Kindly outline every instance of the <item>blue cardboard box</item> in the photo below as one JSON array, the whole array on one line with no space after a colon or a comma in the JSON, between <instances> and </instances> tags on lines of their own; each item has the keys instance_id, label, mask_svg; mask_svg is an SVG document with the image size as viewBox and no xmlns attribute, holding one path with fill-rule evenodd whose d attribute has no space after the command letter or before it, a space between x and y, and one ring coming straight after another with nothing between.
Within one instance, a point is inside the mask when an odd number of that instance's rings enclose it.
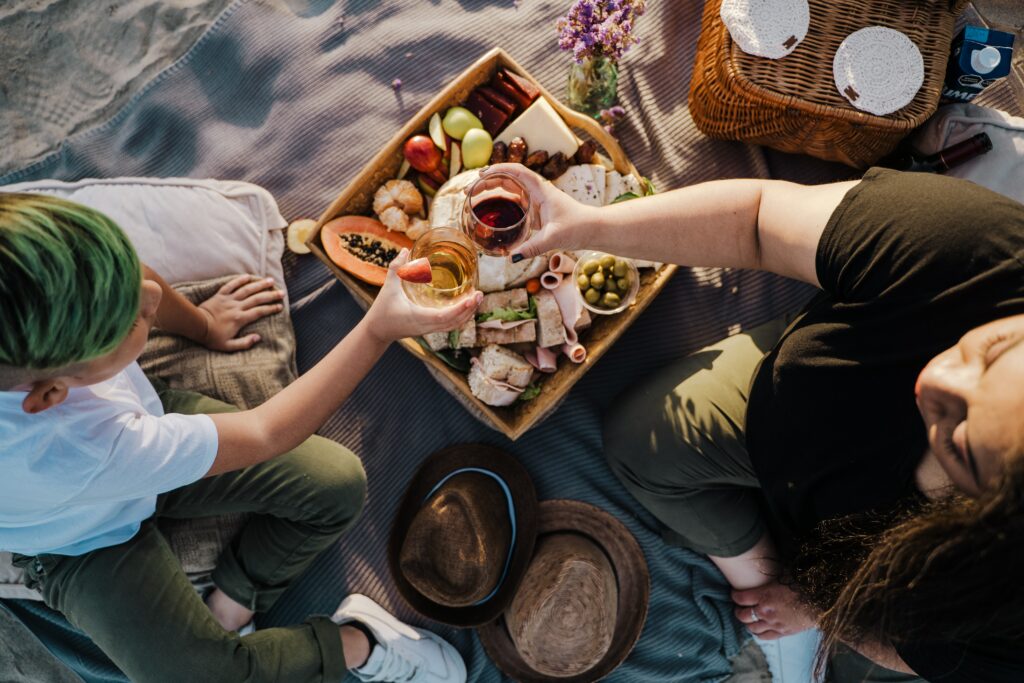
<instances>
[{"instance_id":1,"label":"blue cardboard box","mask_svg":"<svg viewBox=\"0 0 1024 683\"><path fill-rule=\"evenodd\" d=\"M981 93L983 89L998 79L1006 76L1010 72L1014 38L1013 34L972 25L968 25L954 38L942 93L942 100L964 102L969 101Z\"/></svg>"}]
</instances>

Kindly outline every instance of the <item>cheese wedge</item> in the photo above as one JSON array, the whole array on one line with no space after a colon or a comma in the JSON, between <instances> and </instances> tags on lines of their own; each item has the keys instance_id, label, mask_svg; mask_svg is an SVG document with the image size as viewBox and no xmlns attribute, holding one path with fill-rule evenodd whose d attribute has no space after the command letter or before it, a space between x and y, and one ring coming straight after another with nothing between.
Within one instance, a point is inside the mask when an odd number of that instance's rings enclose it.
<instances>
[{"instance_id":1,"label":"cheese wedge","mask_svg":"<svg viewBox=\"0 0 1024 683\"><path fill-rule=\"evenodd\" d=\"M510 143L514 137L522 137L526 142L530 152L543 150L548 152L549 156L561 151L567 157L573 157L580 143L565 123L545 98L540 97L527 109L508 125L497 138L496 142Z\"/></svg>"}]
</instances>

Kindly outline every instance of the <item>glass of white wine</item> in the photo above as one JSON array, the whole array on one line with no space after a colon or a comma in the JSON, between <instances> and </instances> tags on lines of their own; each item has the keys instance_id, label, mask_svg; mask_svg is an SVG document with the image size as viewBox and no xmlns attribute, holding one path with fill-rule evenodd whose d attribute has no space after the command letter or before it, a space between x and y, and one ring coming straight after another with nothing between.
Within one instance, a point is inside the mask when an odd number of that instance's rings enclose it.
<instances>
[{"instance_id":1,"label":"glass of white wine","mask_svg":"<svg viewBox=\"0 0 1024 683\"><path fill-rule=\"evenodd\" d=\"M478 281L477 247L462 231L454 228L440 227L428 231L414 242L409 261L426 257L431 267L432 279L430 283L414 283L403 280L402 285L406 296L415 303L431 307L445 307L475 289Z\"/></svg>"}]
</instances>

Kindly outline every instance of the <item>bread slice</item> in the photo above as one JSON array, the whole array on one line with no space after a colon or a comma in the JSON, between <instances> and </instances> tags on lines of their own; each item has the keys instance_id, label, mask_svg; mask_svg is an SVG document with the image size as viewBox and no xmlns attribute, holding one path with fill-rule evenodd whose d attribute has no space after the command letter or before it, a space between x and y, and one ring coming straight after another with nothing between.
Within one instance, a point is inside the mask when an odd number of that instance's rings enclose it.
<instances>
[{"instance_id":1,"label":"bread slice","mask_svg":"<svg viewBox=\"0 0 1024 683\"><path fill-rule=\"evenodd\" d=\"M475 320L471 318L458 331L458 338L454 349L461 349L472 348L476 346L476 325ZM423 338L431 349L435 352L453 348L450 343L451 339L450 332L431 332L423 335Z\"/></svg>"},{"instance_id":2,"label":"bread slice","mask_svg":"<svg viewBox=\"0 0 1024 683\"><path fill-rule=\"evenodd\" d=\"M538 346L547 347L559 346L566 341L565 329L560 310L554 296L549 290L542 289L535 296L537 304L538 321L537 340Z\"/></svg>"},{"instance_id":3,"label":"bread slice","mask_svg":"<svg viewBox=\"0 0 1024 683\"><path fill-rule=\"evenodd\" d=\"M518 388L525 388L532 379L534 368L524 357L499 345L492 344L485 347L479 356L478 360L482 370L489 378L507 383Z\"/></svg>"},{"instance_id":4,"label":"bread slice","mask_svg":"<svg viewBox=\"0 0 1024 683\"><path fill-rule=\"evenodd\" d=\"M513 404L519 397L523 390L509 386L505 383L487 377L479 362L473 362L468 377L468 381L472 394L485 403L494 406L507 406Z\"/></svg>"},{"instance_id":5,"label":"bread slice","mask_svg":"<svg viewBox=\"0 0 1024 683\"><path fill-rule=\"evenodd\" d=\"M450 348L449 343L449 336L447 332L431 332L423 335L423 338L431 350L436 352Z\"/></svg>"},{"instance_id":6,"label":"bread slice","mask_svg":"<svg viewBox=\"0 0 1024 683\"><path fill-rule=\"evenodd\" d=\"M482 327L478 324L476 328L476 347L493 344L534 343L537 338L537 320L526 320L509 329L499 329Z\"/></svg>"},{"instance_id":7,"label":"bread slice","mask_svg":"<svg viewBox=\"0 0 1024 683\"><path fill-rule=\"evenodd\" d=\"M484 296L477 310L477 314L483 314L491 312L499 308L508 308L514 310L527 310L529 306L529 295L524 287L515 289L491 293Z\"/></svg>"}]
</instances>

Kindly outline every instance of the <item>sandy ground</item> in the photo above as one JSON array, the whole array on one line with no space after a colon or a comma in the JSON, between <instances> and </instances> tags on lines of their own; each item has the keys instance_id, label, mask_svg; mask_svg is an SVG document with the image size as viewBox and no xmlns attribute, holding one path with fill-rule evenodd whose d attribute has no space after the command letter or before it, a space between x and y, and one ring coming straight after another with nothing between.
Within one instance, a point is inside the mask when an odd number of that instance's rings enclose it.
<instances>
[{"instance_id":1,"label":"sandy ground","mask_svg":"<svg viewBox=\"0 0 1024 683\"><path fill-rule=\"evenodd\" d=\"M142 85L181 56L230 2L230 0L6 0L0 3L0 141L0 173L25 165L55 148L67 136L101 123L115 113Z\"/></svg>"}]
</instances>

